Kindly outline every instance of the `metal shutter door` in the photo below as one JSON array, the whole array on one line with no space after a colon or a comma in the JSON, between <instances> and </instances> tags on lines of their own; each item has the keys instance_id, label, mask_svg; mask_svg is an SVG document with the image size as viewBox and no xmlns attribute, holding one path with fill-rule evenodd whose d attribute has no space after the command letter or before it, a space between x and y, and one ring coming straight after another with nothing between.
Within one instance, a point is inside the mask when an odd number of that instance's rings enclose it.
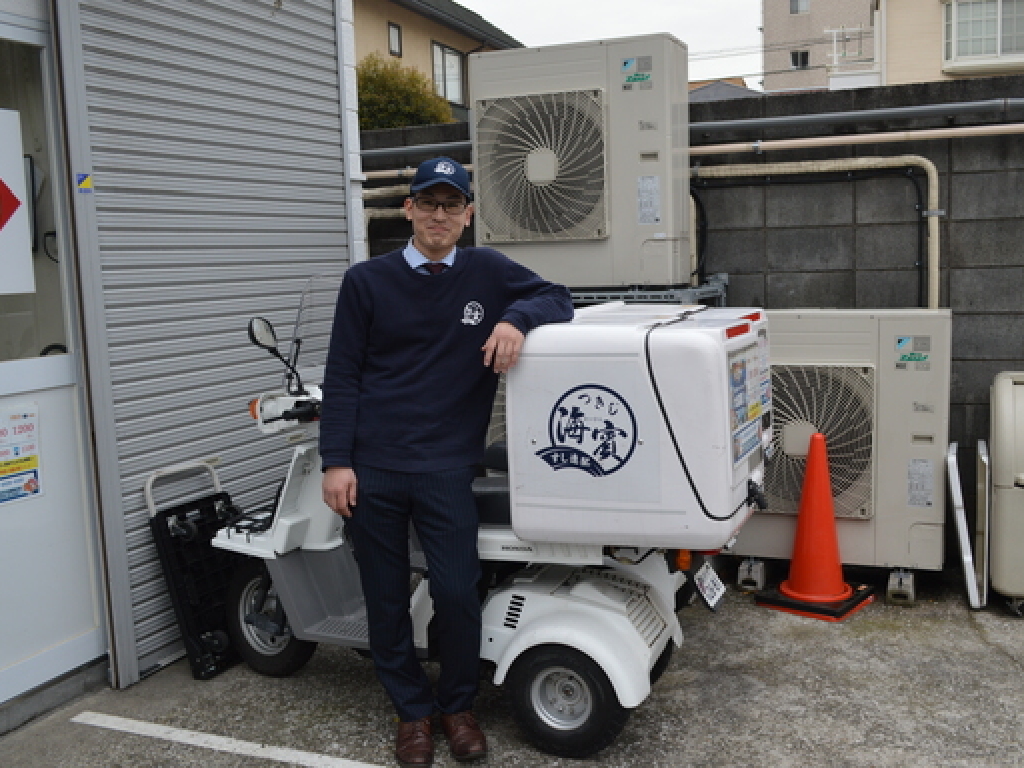
<instances>
[{"instance_id":1,"label":"metal shutter door","mask_svg":"<svg viewBox=\"0 0 1024 768\"><path fill-rule=\"evenodd\" d=\"M267 502L283 472L289 449L282 440L258 439L244 408L249 398L280 385L280 366L246 342L247 318L262 314L288 336L301 288L311 274L330 272L340 276L348 260L338 44L334 0L133 0L82 0L77 6L78 60L94 186L89 203L95 242L80 255L100 261L81 268L98 272L100 315L106 336L107 370L91 375L94 403L108 397L116 441L116 468L105 473L119 482L118 534L125 553L115 552L117 536L106 535L110 581L127 576L131 613L112 596L118 685L130 684L178 651L179 634L151 538L142 487L151 470L191 459L219 456L222 483L244 508ZM101 488L104 484L102 439L97 441ZM108 520L113 505L106 490L103 516ZM95 385L106 378L108 393ZM90 355L93 370L102 356Z\"/></svg>"}]
</instances>

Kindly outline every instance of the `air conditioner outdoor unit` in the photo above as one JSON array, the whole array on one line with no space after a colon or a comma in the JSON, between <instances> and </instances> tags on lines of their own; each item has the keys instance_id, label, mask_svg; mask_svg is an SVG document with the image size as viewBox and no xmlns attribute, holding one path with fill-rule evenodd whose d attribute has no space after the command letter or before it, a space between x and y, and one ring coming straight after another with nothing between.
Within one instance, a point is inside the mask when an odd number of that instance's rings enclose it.
<instances>
[{"instance_id":1,"label":"air conditioner outdoor unit","mask_svg":"<svg viewBox=\"0 0 1024 768\"><path fill-rule=\"evenodd\" d=\"M791 558L809 436L820 431L826 436L841 560L844 564L934 570L942 568L944 541L944 461L948 437L951 327L949 310L768 310L771 345L773 416L773 454L766 463L765 482L768 510L754 515L742 530L732 551L751 558Z\"/></svg>"},{"instance_id":2,"label":"air conditioner outdoor unit","mask_svg":"<svg viewBox=\"0 0 1024 768\"><path fill-rule=\"evenodd\" d=\"M549 279L576 288L620 288L624 286L678 286L688 282L689 227L688 118L686 46L670 35L659 34L632 38L473 54L469 68L473 113L474 180L477 197L476 239L479 245L493 246Z\"/></svg>"}]
</instances>

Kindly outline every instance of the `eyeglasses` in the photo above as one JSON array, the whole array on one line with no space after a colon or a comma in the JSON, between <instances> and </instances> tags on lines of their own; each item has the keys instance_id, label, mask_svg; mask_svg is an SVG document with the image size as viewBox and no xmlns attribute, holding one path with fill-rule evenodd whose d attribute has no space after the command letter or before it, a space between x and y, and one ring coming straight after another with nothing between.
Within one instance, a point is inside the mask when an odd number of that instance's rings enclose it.
<instances>
[{"instance_id":1,"label":"eyeglasses","mask_svg":"<svg viewBox=\"0 0 1024 768\"><path fill-rule=\"evenodd\" d=\"M449 215L457 215L463 213L468 205L467 201L463 199L455 200L439 200L429 197L420 197L418 196L413 198L413 202L418 210L427 213L434 213L439 206Z\"/></svg>"}]
</instances>

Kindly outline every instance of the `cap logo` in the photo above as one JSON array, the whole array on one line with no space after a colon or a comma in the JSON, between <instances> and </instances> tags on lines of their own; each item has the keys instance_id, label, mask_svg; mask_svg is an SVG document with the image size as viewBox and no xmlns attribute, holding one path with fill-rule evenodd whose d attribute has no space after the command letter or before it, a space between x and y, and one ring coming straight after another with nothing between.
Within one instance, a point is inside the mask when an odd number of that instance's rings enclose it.
<instances>
[{"instance_id":1,"label":"cap logo","mask_svg":"<svg viewBox=\"0 0 1024 768\"><path fill-rule=\"evenodd\" d=\"M435 173L438 173L448 175L454 175L456 172L455 166L450 162L446 160L442 160L437 163L434 169Z\"/></svg>"}]
</instances>

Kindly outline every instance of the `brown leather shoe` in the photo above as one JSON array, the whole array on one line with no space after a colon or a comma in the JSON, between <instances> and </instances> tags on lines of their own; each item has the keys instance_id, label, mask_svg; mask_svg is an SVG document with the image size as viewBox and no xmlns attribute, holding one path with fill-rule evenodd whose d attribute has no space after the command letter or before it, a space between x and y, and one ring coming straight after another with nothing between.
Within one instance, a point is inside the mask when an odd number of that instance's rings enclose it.
<instances>
[{"instance_id":1,"label":"brown leather shoe","mask_svg":"<svg viewBox=\"0 0 1024 768\"><path fill-rule=\"evenodd\" d=\"M434 749L432 736L431 719L429 716L419 720L408 722L400 722L398 727L396 743L396 759L402 768L420 768L432 765Z\"/></svg>"},{"instance_id":2,"label":"brown leather shoe","mask_svg":"<svg viewBox=\"0 0 1024 768\"><path fill-rule=\"evenodd\" d=\"M449 741L453 757L459 761L467 761L482 758L487 755L487 748L486 739L472 712L468 710L454 714L441 714L441 720L442 728Z\"/></svg>"}]
</instances>

